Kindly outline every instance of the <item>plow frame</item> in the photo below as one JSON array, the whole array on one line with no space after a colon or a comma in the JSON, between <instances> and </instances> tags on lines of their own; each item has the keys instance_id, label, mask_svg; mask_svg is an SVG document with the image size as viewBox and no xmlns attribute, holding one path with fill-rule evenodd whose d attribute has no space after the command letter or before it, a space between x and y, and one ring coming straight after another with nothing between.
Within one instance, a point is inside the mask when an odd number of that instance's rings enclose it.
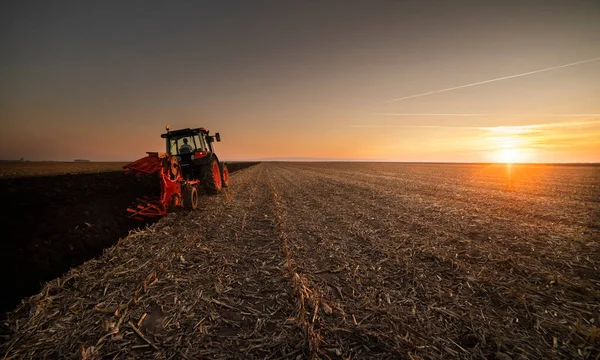
<instances>
[{"instance_id":1,"label":"plow frame","mask_svg":"<svg viewBox=\"0 0 600 360\"><path fill-rule=\"evenodd\" d=\"M198 186L200 182L197 180L188 181L183 179L182 175L181 166L175 157L165 153L148 152L147 156L131 163L123 166L126 173L136 176L150 176L154 174L158 175L161 189L161 193L159 197L152 197L146 196L142 198L137 198L134 206L127 208L127 212L130 213L129 217L139 220L156 219L166 215L167 211L173 208L183 207L182 194L182 188L186 186Z\"/></svg>"}]
</instances>

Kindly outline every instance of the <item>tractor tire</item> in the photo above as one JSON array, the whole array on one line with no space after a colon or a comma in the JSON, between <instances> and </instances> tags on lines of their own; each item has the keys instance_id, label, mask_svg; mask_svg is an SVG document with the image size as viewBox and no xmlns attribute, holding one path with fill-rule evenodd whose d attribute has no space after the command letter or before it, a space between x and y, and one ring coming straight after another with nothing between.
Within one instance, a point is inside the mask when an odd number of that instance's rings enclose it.
<instances>
[{"instance_id":1,"label":"tractor tire","mask_svg":"<svg viewBox=\"0 0 600 360\"><path fill-rule=\"evenodd\" d=\"M225 163L222 163L221 170L222 187L226 189L229 185L229 174L227 166Z\"/></svg>"},{"instance_id":2,"label":"tractor tire","mask_svg":"<svg viewBox=\"0 0 600 360\"><path fill-rule=\"evenodd\" d=\"M204 189L207 194L212 195L220 193L222 190L222 185L221 172L219 164L216 158L213 157L208 165L202 166L202 179L201 181Z\"/></svg>"},{"instance_id":3,"label":"tractor tire","mask_svg":"<svg viewBox=\"0 0 600 360\"><path fill-rule=\"evenodd\" d=\"M182 197L183 205L186 210L193 210L197 209L199 201L199 199L198 190L196 186L185 186L182 191Z\"/></svg>"}]
</instances>

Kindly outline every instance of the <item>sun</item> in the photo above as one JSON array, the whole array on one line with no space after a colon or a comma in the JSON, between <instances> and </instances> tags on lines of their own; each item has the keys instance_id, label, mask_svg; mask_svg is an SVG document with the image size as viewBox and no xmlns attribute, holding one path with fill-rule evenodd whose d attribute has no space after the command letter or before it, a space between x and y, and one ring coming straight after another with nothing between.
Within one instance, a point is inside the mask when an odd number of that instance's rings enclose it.
<instances>
[{"instance_id":1,"label":"sun","mask_svg":"<svg viewBox=\"0 0 600 360\"><path fill-rule=\"evenodd\" d=\"M523 154L520 150L513 148L508 148L506 149L502 149L497 152L495 157L497 162L506 163L510 164L511 163L519 162L523 161Z\"/></svg>"}]
</instances>

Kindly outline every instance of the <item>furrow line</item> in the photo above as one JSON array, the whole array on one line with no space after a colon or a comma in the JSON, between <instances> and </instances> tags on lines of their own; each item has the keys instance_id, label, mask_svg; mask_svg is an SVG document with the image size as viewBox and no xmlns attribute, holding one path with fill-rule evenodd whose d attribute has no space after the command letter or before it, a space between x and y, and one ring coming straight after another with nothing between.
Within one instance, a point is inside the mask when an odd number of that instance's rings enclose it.
<instances>
[{"instance_id":1,"label":"furrow line","mask_svg":"<svg viewBox=\"0 0 600 360\"><path fill-rule=\"evenodd\" d=\"M274 207L277 224L277 228L282 245L281 249L285 257L285 265L288 277L291 282L291 287L296 298L297 308L296 320L302 328L309 357L314 360L319 354L319 346L321 341L320 328L320 324L316 322L322 297L320 293L311 288L307 278L299 274L294 263L293 256L290 246L289 240L285 230L284 220L282 214L282 209L280 201L280 197L273 184L270 173L268 176L268 185L272 198L272 203Z\"/></svg>"},{"instance_id":2,"label":"furrow line","mask_svg":"<svg viewBox=\"0 0 600 360\"><path fill-rule=\"evenodd\" d=\"M323 219L323 208L307 208L303 201L308 197L307 192L315 189L298 187L298 182L288 180L286 171L275 165L268 165L272 172L273 185L281 196L280 202L284 221L285 230L295 265L304 275L321 296L326 299L334 313L325 315L320 325L324 356L337 356L371 358L392 358L404 355L415 346L410 340L398 338L396 334L400 334L397 321L386 317L383 312L375 310L379 314L377 318L360 318L365 309L374 310L386 295L379 290L385 288L379 279L373 276L377 271L368 244L359 244L358 234L338 234L335 226L328 228ZM340 243L328 241L329 232L336 232L336 238L345 243L346 247L340 247ZM379 291L368 291L360 279L368 279L369 286ZM302 171L297 177L303 177ZM361 252L360 247L368 252Z\"/></svg>"}]
</instances>

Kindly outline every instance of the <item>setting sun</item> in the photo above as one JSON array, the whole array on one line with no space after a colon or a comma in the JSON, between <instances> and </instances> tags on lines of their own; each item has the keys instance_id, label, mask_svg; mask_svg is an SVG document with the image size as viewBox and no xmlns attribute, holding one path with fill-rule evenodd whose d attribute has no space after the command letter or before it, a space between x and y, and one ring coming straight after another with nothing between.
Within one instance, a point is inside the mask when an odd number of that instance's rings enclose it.
<instances>
[{"instance_id":1,"label":"setting sun","mask_svg":"<svg viewBox=\"0 0 600 360\"><path fill-rule=\"evenodd\" d=\"M508 163L523 162L523 153L517 149L503 149L499 151L498 151L496 155L496 160L497 162Z\"/></svg>"}]
</instances>

